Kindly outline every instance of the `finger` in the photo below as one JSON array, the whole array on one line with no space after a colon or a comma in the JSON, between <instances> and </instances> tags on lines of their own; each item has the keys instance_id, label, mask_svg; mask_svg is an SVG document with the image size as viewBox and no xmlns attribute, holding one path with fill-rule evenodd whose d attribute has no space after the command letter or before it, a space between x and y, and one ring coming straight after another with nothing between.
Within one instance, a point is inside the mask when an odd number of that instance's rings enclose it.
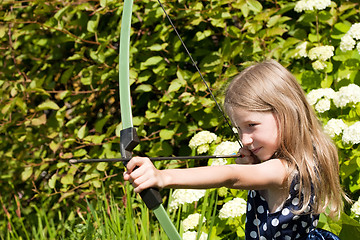
<instances>
[{"instance_id":1,"label":"finger","mask_svg":"<svg viewBox=\"0 0 360 240\"><path fill-rule=\"evenodd\" d=\"M125 181L129 181L130 177L129 173L128 172L124 172L123 174L123 178Z\"/></svg>"},{"instance_id":2,"label":"finger","mask_svg":"<svg viewBox=\"0 0 360 240\"><path fill-rule=\"evenodd\" d=\"M148 158L144 157L133 157L127 164L127 170L130 174L136 167L139 167L144 164L147 160L150 161Z\"/></svg>"}]
</instances>

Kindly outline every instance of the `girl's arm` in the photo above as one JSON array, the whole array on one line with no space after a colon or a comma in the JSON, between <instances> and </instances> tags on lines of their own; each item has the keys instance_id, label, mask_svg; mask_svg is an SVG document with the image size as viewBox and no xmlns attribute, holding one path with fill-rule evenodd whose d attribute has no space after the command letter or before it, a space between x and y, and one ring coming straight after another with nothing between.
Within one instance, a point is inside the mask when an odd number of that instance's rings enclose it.
<instances>
[{"instance_id":1,"label":"girl's arm","mask_svg":"<svg viewBox=\"0 0 360 240\"><path fill-rule=\"evenodd\" d=\"M135 192L140 192L145 189L150 187L165 188L190 188L195 189L216 188L224 186L229 188L244 189L265 189L283 186L286 175L286 166L285 162L279 159L272 159L259 164L249 165L240 165L236 164L232 165L214 166L201 167L184 169L173 169L157 170L148 158L134 157L127 165L128 171L124 173L124 180L129 180L135 188Z\"/></svg>"}]
</instances>

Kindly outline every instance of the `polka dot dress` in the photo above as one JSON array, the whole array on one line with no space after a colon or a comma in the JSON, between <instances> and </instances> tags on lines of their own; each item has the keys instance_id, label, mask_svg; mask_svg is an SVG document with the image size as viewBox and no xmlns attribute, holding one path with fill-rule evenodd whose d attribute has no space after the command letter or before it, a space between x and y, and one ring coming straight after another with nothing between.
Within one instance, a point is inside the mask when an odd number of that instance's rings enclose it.
<instances>
[{"instance_id":1,"label":"polka dot dress","mask_svg":"<svg viewBox=\"0 0 360 240\"><path fill-rule=\"evenodd\" d=\"M268 205L265 199L260 195L258 191L253 190L249 190L248 197L246 219L245 235L247 240L257 239L258 240L268 240L279 239L283 240L302 239L306 238L309 234L312 231L316 228L318 221L319 215L311 213L311 208L310 204L302 215L295 215L291 210L295 210L299 209L299 202L298 194L299 184L295 181L293 181L290 187L290 193L282 208L273 213L270 213Z\"/></svg>"}]
</instances>

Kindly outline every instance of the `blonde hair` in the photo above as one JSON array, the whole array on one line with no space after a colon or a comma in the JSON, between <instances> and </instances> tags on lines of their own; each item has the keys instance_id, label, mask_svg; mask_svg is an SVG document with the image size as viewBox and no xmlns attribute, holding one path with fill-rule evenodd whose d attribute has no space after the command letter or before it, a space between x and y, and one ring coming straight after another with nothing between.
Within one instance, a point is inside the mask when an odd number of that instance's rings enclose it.
<instances>
[{"instance_id":1,"label":"blonde hair","mask_svg":"<svg viewBox=\"0 0 360 240\"><path fill-rule=\"evenodd\" d=\"M339 216L343 206L343 197L346 197L341 187L339 179L339 167L337 150L331 139L323 132L321 124L312 108L307 101L304 92L294 76L289 71L276 61L272 60L268 60L254 65L247 68L234 78L226 90L224 107L228 115L232 117L232 113L237 107L245 109L249 111L274 112L278 122L280 141L280 145L275 157L287 160L289 175L288 187L289 189L294 173L298 173L300 184L299 194L303 193L302 208L296 213L302 213L310 203L314 213L323 213L327 212L331 216ZM316 198L312 200L312 192Z\"/></svg>"}]
</instances>

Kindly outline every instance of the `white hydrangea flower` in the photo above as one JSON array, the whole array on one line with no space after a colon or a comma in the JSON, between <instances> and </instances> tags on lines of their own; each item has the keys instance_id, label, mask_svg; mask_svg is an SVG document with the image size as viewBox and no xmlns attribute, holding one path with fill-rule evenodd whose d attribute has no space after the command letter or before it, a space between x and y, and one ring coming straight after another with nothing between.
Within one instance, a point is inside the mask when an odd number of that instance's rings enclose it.
<instances>
[{"instance_id":1,"label":"white hydrangea flower","mask_svg":"<svg viewBox=\"0 0 360 240\"><path fill-rule=\"evenodd\" d=\"M246 201L244 199L240 198L234 198L234 199L224 204L219 213L219 217L220 219L233 218L238 217L246 213L247 205Z\"/></svg>"},{"instance_id":2,"label":"white hydrangea flower","mask_svg":"<svg viewBox=\"0 0 360 240\"><path fill-rule=\"evenodd\" d=\"M331 58L334 54L334 47L329 45L324 46L314 47L309 50L309 54L308 55L311 60L318 60L325 61Z\"/></svg>"},{"instance_id":3,"label":"white hydrangea flower","mask_svg":"<svg viewBox=\"0 0 360 240\"><path fill-rule=\"evenodd\" d=\"M184 240L196 240L197 234L197 232L195 231L186 231L188 232L184 232L182 238ZM208 234L204 232L202 232L199 238L199 240L206 240L208 238Z\"/></svg>"},{"instance_id":4,"label":"white hydrangea flower","mask_svg":"<svg viewBox=\"0 0 360 240\"><path fill-rule=\"evenodd\" d=\"M193 229L198 225L201 215L202 214L197 213L191 214L187 217L187 218L182 221L184 231L186 231L190 229ZM205 217L203 217L202 222L204 222L206 221Z\"/></svg>"},{"instance_id":5,"label":"white hydrangea flower","mask_svg":"<svg viewBox=\"0 0 360 240\"><path fill-rule=\"evenodd\" d=\"M213 160L212 158L211 166L216 166L225 165L227 164L227 160L223 158L214 158Z\"/></svg>"},{"instance_id":6,"label":"white hydrangea flower","mask_svg":"<svg viewBox=\"0 0 360 240\"><path fill-rule=\"evenodd\" d=\"M333 98L333 101L336 107L340 108L345 106L350 103L355 104L359 102L360 102L360 88L358 85L354 84L350 84L347 86L341 87L338 92L336 92Z\"/></svg>"},{"instance_id":7,"label":"white hydrangea flower","mask_svg":"<svg viewBox=\"0 0 360 240\"><path fill-rule=\"evenodd\" d=\"M327 8L327 7L331 5L331 0L312 0L313 6L314 4L314 9L319 10L323 10Z\"/></svg>"},{"instance_id":8,"label":"white hydrangea flower","mask_svg":"<svg viewBox=\"0 0 360 240\"><path fill-rule=\"evenodd\" d=\"M209 144L202 144L204 145L200 145L197 149L197 153L199 154L202 154L208 152L210 148Z\"/></svg>"},{"instance_id":9,"label":"white hydrangea flower","mask_svg":"<svg viewBox=\"0 0 360 240\"><path fill-rule=\"evenodd\" d=\"M322 88L318 89L315 89L310 91L307 95L307 99L310 105L315 105L319 99L324 98L329 99L333 99L335 95L335 91L331 88Z\"/></svg>"},{"instance_id":10,"label":"white hydrangea flower","mask_svg":"<svg viewBox=\"0 0 360 240\"><path fill-rule=\"evenodd\" d=\"M308 42L306 41L303 42L296 47L297 52L296 52L294 56L295 58L306 57L308 56L307 53L306 49L307 47Z\"/></svg>"},{"instance_id":11,"label":"white hydrangea flower","mask_svg":"<svg viewBox=\"0 0 360 240\"><path fill-rule=\"evenodd\" d=\"M206 131L202 131L194 135L191 139L189 143L189 147L193 149L199 148L198 149L198 154L204 153L208 151L209 150L208 147L210 146L201 146L204 145L208 145L217 139L217 135L208 131L204 130ZM200 151L199 149L200 147Z\"/></svg>"},{"instance_id":12,"label":"white hydrangea flower","mask_svg":"<svg viewBox=\"0 0 360 240\"><path fill-rule=\"evenodd\" d=\"M359 201L357 201L353 204L351 208L351 212L356 216L354 217L360 217L360 196L358 200Z\"/></svg>"},{"instance_id":13,"label":"white hydrangea flower","mask_svg":"<svg viewBox=\"0 0 360 240\"><path fill-rule=\"evenodd\" d=\"M357 122L347 128L343 131L342 141L347 144L353 143L351 144L356 144L360 143L360 121Z\"/></svg>"},{"instance_id":14,"label":"white hydrangea flower","mask_svg":"<svg viewBox=\"0 0 360 240\"><path fill-rule=\"evenodd\" d=\"M349 33L351 37L357 40L360 40L360 23L356 23L352 25L348 32L348 35Z\"/></svg>"},{"instance_id":15,"label":"white hydrangea flower","mask_svg":"<svg viewBox=\"0 0 360 240\"><path fill-rule=\"evenodd\" d=\"M357 46L355 40L360 40L360 23L356 23L354 24L353 24L347 33L341 38L340 47L341 51L346 52L344 51L349 51L353 49L355 45L356 45L357 49L359 52L360 54L360 44L358 41Z\"/></svg>"},{"instance_id":16,"label":"white hydrangea flower","mask_svg":"<svg viewBox=\"0 0 360 240\"><path fill-rule=\"evenodd\" d=\"M343 130L347 128L347 126L342 119L330 119L324 127L324 132L328 134L331 138L335 137L336 135L340 135L343 131Z\"/></svg>"},{"instance_id":17,"label":"white hydrangea flower","mask_svg":"<svg viewBox=\"0 0 360 240\"><path fill-rule=\"evenodd\" d=\"M297 12L300 12L308 10L312 11L315 10L323 10L331 4L331 0L301 0L297 2L295 8L293 9Z\"/></svg>"},{"instance_id":18,"label":"white hydrangea flower","mask_svg":"<svg viewBox=\"0 0 360 240\"><path fill-rule=\"evenodd\" d=\"M349 51L353 49L356 43L356 41L349 35L351 34L345 34L341 39L340 46L340 50L344 52L347 51Z\"/></svg>"},{"instance_id":19,"label":"white hydrangea flower","mask_svg":"<svg viewBox=\"0 0 360 240\"><path fill-rule=\"evenodd\" d=\"M237 154L240 148L240 146L238 142L234 142L227 141L220 143L216 148L213 155L228 155ZM212 159L212 161L211 166L220 165L224 165L227 163L226 159L220 158L216 159Z\"/></svg>"},{"instance_id":20,"label":"white hydrangea flower","mask_svg":"<svg viewBox=\"0 0 360 240\"><path fill-rule=\"evenodd\" d=\"M239 151L240 147L239 143L236 141L234 142L227 141L220 143L216 148L213 155L228 155L235 154Z\"/></svg>"},{"instance_id":21,"label":"white hydrangea flower","mask_svg":"<svg viewBox=\"0 0 360 240\"><path fill-rule=\"evenodd\" d=\"M326 68L327 66L326 62L324 62L320 60L316 60L316 61L312 63L312 65L313 69L318 70L322 70Z\"/></svg>"},{"instance_id":22,"label":"white hydrangea flower","mask_svg":"<svg viewBox=\"0 0 360 240\"><path fill-rule=\"evenodd\" d=\"M199 200L201 198L205 195L206 191L207 190L191 189L177 189L173 192L172 196L172 200L170 204L169 205L170 211L176 210L181 205L183 205L187 203L192 203Z\"/></svg>"},{"instance_id":23,"label":"white hydrangea flower","mask_svg":"<svg viewBox=\"0 0 360 240\"><path fill-rule=\"evenodd\" d=\"M317 102L315 106L315 110L320 113L322 113L326 111L330 110L330 108L331 104L330 99L324 98L322 99L321 99Z\"/></svg>"}]
</instances>

